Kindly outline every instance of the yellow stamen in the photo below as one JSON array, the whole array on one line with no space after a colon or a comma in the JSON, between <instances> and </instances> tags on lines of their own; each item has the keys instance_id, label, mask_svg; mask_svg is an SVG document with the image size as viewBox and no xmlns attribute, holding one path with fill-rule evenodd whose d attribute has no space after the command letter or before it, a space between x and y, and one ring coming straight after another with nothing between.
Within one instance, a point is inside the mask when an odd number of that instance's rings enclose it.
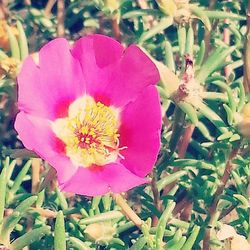
<instances>
[{"instance_id":1,"label":"yellow stamen","mask_svg":"<svg viewBox=\"0 0 250 250\"><path fill-rule=\"evenodd\" d=\"M119 136L118 132L119 126L119 110L111 106L107 106L100 102L96 102L91 96L85 96L78 99L69 106L68 117L56 119L52 124L53 130L57 137L65 143L66 154L74 164L84 167L89 167L93 165L101 166L116 161L118 157L121 157L119 145Z\"/></svg>"}]
</instances>

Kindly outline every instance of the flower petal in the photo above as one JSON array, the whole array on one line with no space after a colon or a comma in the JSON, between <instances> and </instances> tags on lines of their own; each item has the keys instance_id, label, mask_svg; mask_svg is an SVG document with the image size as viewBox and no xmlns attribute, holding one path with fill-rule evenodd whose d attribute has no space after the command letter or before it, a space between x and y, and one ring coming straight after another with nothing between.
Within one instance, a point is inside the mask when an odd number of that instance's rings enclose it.
<instances>
[{"instance_id":1,"label":"flower petal","mask_svg":"<svg viewBox=\"0 0 250 250\"><path fill-rule=\"evenodd\" d=\"M65 184L61 185L61 189L64 191L71 192L83 195L93 196L106 194L108 192L112 192L117 193L124 192L136 186L147 183L146 179L138 177L125 168L122 164L116 163L112 163L114 164L109 164L102 167L90 168L78 168L78 170L72 178Z\"/></svg>"},{"instance_id":2,"label":"flower petal","mask_svg":"<svg viewBox=\"0 0 250 250\"><path fill-rule=\"evenodd\" d=\"M21 140L26 148L35 152L42 158L45 160L57 170L58 179L62 182L66 181L74 174L77 169L70 161L65 155L64 150L64 146L61 141L57 139L52 131L51 126L49 120L44 119L25 114L24 112L19 112L16 118L15 127Z\"/></svg>"},{"instance_id":3,"label":"flower petal","mask_svg":"<svg viewBox=\"0 0 250 250\"><path fill-rule=\"evenodd\" d=\"M125 158L121 160L122 164L135 174L142 177L149 173L157 159L157 155L159 151L160 147L161 112L159 96L155 86L148 86L135 101L128 104L121 115L121 126L119 131L120 137L120 147L128 147L120 152L123 157Z\"/></svg>"},{"instance_id":4,"label":"flower petal","mask_svg":"<svg viewBox=\"0 0 250 250\"><path fill-rule=\"evenodd\" d=\"M20 110L33 115L38 115L41 117L48 118L53 120L59 117L64 117L67 113L68 105L74 100L85 93L85 86L81 68L79 62L71 55L70 46L66 39L59 38L50 42L41 49L39 53L39 66L36 65L31 57L29 57L24 61L21 72L18 78L18 85L19 89L18 94L18 102Z\"/></svg>"},{"instance_id":5,"label":"flower petal","mask_svg":"<svg viewBox=\"0 0 250 250\"><path fill-rule=\"evenodd\" d=\"M87 93L94 97L96 101L100 101L105 104L120 107L125 105L130 101L136 98L139 93L148 85L155 84L159 81L159 74L157 69L148 56L143 53L141 49L134 45L132 45L124 51L122 46L118 42L111 38L100 35L92 35L80 39L76 43L71 53L80 61L86 81L86 89Z\"/></svg>"}]
</instances>

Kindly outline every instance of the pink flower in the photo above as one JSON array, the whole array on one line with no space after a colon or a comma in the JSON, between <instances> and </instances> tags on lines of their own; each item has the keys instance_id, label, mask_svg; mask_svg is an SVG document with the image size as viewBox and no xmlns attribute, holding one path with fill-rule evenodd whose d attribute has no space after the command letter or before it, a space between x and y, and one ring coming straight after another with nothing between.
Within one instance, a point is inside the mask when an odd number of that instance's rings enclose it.
<instances>
[{"instance_id":1,"label":"pink flower","mask_svg":"<svg viewBox=\"0 0 250 250\"><path fill-rule=\"evenodd\" d=\"M50 42L39 51L39 65L35 64L32 57L28 57L23 64L21 72L18 77L18 100L19 112L16 119L15 126L21 140L26 148L34 151L56 169L60 187L63 191L92 196L105 194L110 191L115 192L122 192L147 182L144 177L150 172L157 158L160 144L160 138L161 118L159 97L155 85L159 79L159 75L155 66L147 56L136 46L132 45L125 50L120 43L108 37L101 35L91 35L79 39L72 48L65 39L56 39Z\"/></svg>"}]
</instances>

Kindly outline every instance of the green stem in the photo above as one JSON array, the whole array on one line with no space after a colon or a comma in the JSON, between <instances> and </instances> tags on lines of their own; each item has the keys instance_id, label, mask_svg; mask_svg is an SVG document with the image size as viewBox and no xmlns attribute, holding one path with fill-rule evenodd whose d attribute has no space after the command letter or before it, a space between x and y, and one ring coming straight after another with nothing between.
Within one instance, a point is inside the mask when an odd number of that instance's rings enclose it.
<instances>
[{"instance_id":1,"label":"green stem","mask_svg":"<svg viewBox=\"0 0 250 250\"><path fill-rule=\"evenodd\" d=\"M185 121L185 114L177 105L174 112L174 117L173 121L174 121L172 132L172 133L169 144L170 152L170 156L173 154L176 148L182 134L183 129L183 125Z\"/></svg>"}]
</instances>

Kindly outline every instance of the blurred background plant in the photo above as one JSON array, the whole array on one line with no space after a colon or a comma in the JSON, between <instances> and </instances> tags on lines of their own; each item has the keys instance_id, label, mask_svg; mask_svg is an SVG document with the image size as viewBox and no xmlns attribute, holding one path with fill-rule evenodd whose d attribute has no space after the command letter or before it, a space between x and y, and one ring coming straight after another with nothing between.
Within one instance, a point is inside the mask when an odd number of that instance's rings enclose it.
<instances>
[{"instance_id":1,"label":"blurred background plant","mask_svg":"<svg viewBox=\"0 0 250 250\"><path fill-rule=\"evenodd\" d=\"M7 249L120 249L183 249L250 249L250 141L250 3L246 1L234 1L136 0L96 0L92 1L72 0L60 0L36 1L24 0L10 1L0 0L0 160L0 243ZM102 197L91 198L60 192L53 178L54 173L48 165L31 152L24 149L13 128L16 111L16 83L15 79L24 58L29 54L35 53L43 44L56 37L64 37L71 41L90 33L100 33L115 37L126 46L135 42L148 53L156 63L161 75L161 81L157 88L161 96L163 125L162 130L162 146L158 161L151 175L151 185L138 187L123 195L138 217L129 210L120 209L121 197L108 194Z\"/></svg>"}]
</instances>

